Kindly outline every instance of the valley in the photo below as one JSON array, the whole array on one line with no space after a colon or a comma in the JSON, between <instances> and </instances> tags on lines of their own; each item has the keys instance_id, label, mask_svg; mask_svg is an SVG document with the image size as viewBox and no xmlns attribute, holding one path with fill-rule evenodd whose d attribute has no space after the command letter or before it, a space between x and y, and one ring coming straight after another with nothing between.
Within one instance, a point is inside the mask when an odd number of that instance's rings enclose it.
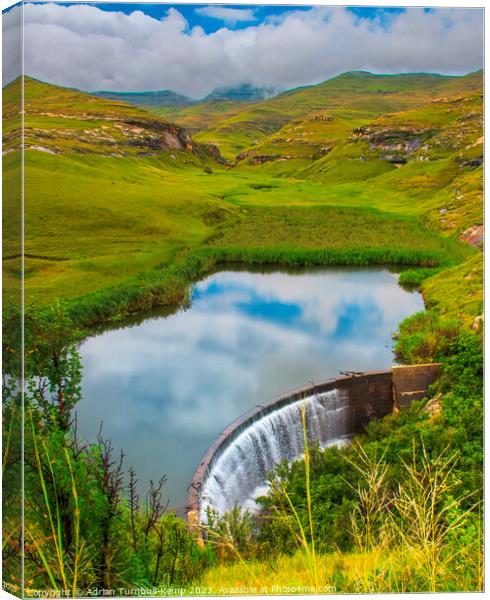
<instances>
[{"instance_id":1,"label":"valley","mask_svg":"<svg viewBox=\"0 0 490 600\"><path fill-rule=\"evenodd\" d=\"M259 262L288 262L287 256L301 262L361 264L365 261L457 265L476 251L462 241L482 225L482 126L481 71L460 78L426 75L381 76L352 71L318 85L285 92L261 101L218 97L184 106L174 105L154 106L155 99L138 98L138 106L25 79L26 249L26 291L28 296L77 298L96 291L111 296L117 287L137 278L156 280L174 264L197 252L217 253L232 259ZM16 177L14 145L19 134L13 101L21 83L17 80L4 89L4 155L6 180ZM4 235L5 294L17 286L19 269L15 241ZM311 253L318 250L334 252L327 260ZM3 210L13 215L19 207L7 204Z\"/></svg>"}]
</instances>

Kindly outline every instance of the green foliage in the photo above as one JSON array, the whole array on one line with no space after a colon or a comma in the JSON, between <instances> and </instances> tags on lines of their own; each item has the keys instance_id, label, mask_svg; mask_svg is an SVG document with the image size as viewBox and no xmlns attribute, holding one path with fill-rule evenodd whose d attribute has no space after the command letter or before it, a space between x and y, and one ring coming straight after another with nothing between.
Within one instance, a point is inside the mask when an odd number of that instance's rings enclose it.
<instances>
[{"instance_id":1,"label":"green foliage","mask_svg":"<svg viewBox=\"0 0 490 600\"><path fill-rule=\"evenodd\" d=\"M2 452L2 546L3 580L5 588L14 593L19 592L21 581L19 575L21 567L22 529L22 495L23 491L22 480L22 438L23 424L21 398L19 390L18 380L9 381L4 374L2 390L2 431L3 435Z\"/></svg>"},{"instance_id":2,"label":"green foliage","mask_svg":"<svg viewBox=\"0 0 490 600\"><path fill-rule=\"evenodd\" d=\"M208 544L215 548L218 555L221 560L227 559L248 558L256 555L257 551L256 541L257 525L254 518L248 510L242 511L239 506L235 506L232 510L221 516L209 507L207 513L207 524L204 529L204 535Z\"/></svg>"},{"instance_id":3,"label":"green foliage","mask_svg":"<svg viewBox=\"0 0 490 600\"><path fill-rule=\"evenodd\" d=\"M200 549L184 521L172 514L165 514L166 506L162 499L162 487L164 479L156 487L152 482L144 503L124 491L123 457L114 457L111 443L100 435L96 445L80 445L74 431L66 432L47 424L41 413L31 410L32 425L25 436L25 480L26 500L25 519L27 536L26 577L30 589L67 589L71 595L85 595L86 590L97 587L106 590L137 586L187 585L199 579L204 568L215 560L209 549Z\"/></svg>"},{"instance_id":4,"label":"green foliage","mask_svg":"<svg viewBox=\"0 0 490 600\"><path fill-rule=\"evenodd\" d=\"M345 454L340 448L330 448L322 452L316 446L311 449L312 512L315 529L315 537L318 551L325 552L349 547L351 537L349 532L350 514L354 507L355 496L347 482L354 484L358 477L345 458ZM308 515L306 503L306 483L304 462L299 461L290 465L284 464L278 470L276 475L283 484L273 486L271 494L260 499L265 513L260 536L260 543L273 552L274 548L293 555L297 548L295 536L291 534L291 524L296 532L297 524L291 520L291 509L283 494L287 492L300 517L303 528L308 529Z\"/></svg>"},{"instance_id":5,"label":"green foliage","mask_svg":"<svg viewBox=\"0 0 490 600\"><path fill-rule=\"evenodd\" d=\"M459 320L464 326L472 328L482 333L483 307L483 254L479 252L472 257L457 266L442 271L422 282L422 290L427 307L439 313L442 318Z\"/></svg>"},{"instance_id":6,"label":"green foliage","mask_svg":"<svg viewBox=\"0 0 490 600\"><path fill-rule=\"evenodd\" d=\"M446 423L451 429L454 445L462 450L459 476L466 494L472 494L476 490L481 490L483 485L483 405L482 401L483 391L483 350L481 340L474 332L464 331L451 343L449 356L445 363L444 373L440 383L440 389L443 394L441 402Z\"/></svg>"},{"instance_id":7,"label":"green foliage","mask_svg":"<svg viewBox=\"0 0 490 600\"><path fill-rule=\"evenodd\" d=\"M409 364L437 362L450 353L450 341L457 336L460 326L458 320L442 319L436 311L422 311L406 319L400 324L399 331L394 337L396 341L394 349L397 360Z\"/></svg>"},{"instance_id":8,"label":"green foliage","mask_svg":"<svg viewBox=\"0 0 490 600\"><path fill-rule=\"evenodd\" d=\"M24 308L24 330L25 334L24 373L29 394L27 400L31 400L43 410L45 417L49 422L54 423L63 430L67 430L71 423L71 411L81 397L81 365L76 345L81 338L81 334L67 313L66 306L59 302L40 308L33 302Z\"/></svg>"},{"instance_id":9,"label":"green foliage","mask_svg":"<svg viewBox=\"0 0 490 600\"><path fill-rule=\"evenodd\" d=\"M438 268L418 268L416 269L409 269L402 272L399 277L399 284L409 289L414 288L418 288L424 280L438 273L442 269Z\"/></svg>"}]
</instances>

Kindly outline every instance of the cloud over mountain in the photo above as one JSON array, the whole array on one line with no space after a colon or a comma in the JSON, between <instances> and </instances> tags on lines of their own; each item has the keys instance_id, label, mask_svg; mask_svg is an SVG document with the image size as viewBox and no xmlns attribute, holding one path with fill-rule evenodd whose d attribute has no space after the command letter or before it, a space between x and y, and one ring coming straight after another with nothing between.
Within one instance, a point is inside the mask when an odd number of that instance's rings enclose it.
<instances>
[{"instance_id":1,"label":"cloud over mountain","mask_svg":"<svg viewBox=\"0 0 490 600\"><path fill-rule=\"evenodd\" d=\"M253 17L252 10L205 6L201 10L214 10L215 17L223 20L224 27L207 34L201 26L191 27L177 8L170 8L163 19L156 19L138 9L130 14L104 10L87 5L26 4L25 9L25 74L53 83L85 89L130 90L170 89L192 97L202 97L217 87L234 86L244 82L281 89L318 82L348 70L368 70L381 73L423 71L458 74L481 68L483 63L483 11L478 9L409 9L402 13L362 19L343 7L315 7L307 11L291 10L234 30L231 23ZM19 24L15 8L4 15L4 52L14 47ZM17 75L6 61L4 67L4 84ZM219 17L215 10L228 10Z\"/></svg>"}]
</instances>

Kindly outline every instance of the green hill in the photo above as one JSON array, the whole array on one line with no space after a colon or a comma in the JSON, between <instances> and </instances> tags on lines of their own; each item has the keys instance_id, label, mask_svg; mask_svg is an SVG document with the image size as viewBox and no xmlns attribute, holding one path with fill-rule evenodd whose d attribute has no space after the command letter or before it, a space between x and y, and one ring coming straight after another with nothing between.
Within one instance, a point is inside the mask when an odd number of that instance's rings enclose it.
<instances>
[{"instance_id":1,"label":"green hill","mask_svg":"<svg viewBox=\"0 0 490 600\"><path fill-rule=\"evenodd\" d=\"M186 252L216 249L216 255L256 261L342 261L381 260L390 250L392 260L426 260L444 255L451 261L459 261L471 250L462 251L454 240L449 246L438 237L477 239L482 222L482 129L481 72L460 78L428 75L377 76L365 73L350 73L316 86L297 89L255 104L217 100L178 109L197 128L208 122L212 127L196 135L158 114L127 104L25 78L25 109L26 277L28 294L41 295L46 300L60 295L78 297L95 290L105 290L145 273L157 278ZM17 80L4 89L4 175L6 184L12 184L16 176L16 147L20 133L16 100L20 85ZM4 242L6 294L17 285L19 269L15 231L5 231ZM222 134L227 149L249 144L250 136L261 135L255 146L248 146L233 166L223 164L217 149L204 143ZM3 205L6 218L18 211L14 197ZM327 235L334 255L324 254ZM356 230L352 236L345 233L355 220ZM362 248L369 248L369 259Z\"/></svg>"},{"instance_id":2,"label":"green hill","mask_svg":"<svg viewBox=\"0 0 490 600\"><path fill-rule=\"evenodd\" d=\"M309 115L318 111L341 111L340 118L345 117L354 121L367 121L383 114L412 108L423 105L430 99L481 90L482 84L482 72L463 77L453 77L425 74L389 75L377 75L361 72L354 72L341 75L318 85L292 90L260 103L245 107L237 114L223 120L196 136L196 140L217 144L224 155L230 158L250 147L259 144L268 136L275 133L294 120L302 121ZM179 122L177 115L175 121Z\"/></svg>"},{"instance_id":3,"label":"green hill","mask_svg":"<svg viewBox=\"0 0 490 600\"><path fill-rule=\"evenodd\" d=\"M211 128L224 119L232 117L240 112L243 108L242 102L238 102L231 100L216 99L202 102L183 108L166 106L152 107L148 109L152 112L166 118L170 121L178 123L192 131L196 132Z\"/></svg>"},{"instance_id":4,"label":"green hill","mask_svg":"<svg viewBox=\"0 0 490 600\"><path fill-rule=\"evenodd\" d=\"M74 90L48 84L25 77L24 117L25 137L25 149L34 149L51 154L77 153L82 154L90 154L95 153L110 156L155 156L162 152L173 151L195 156L204 155L204 149L195 144L190 135L186 130L146 111L126 103L102 98ZM15 102L20 84L18 79L4 89L4 114L8 115ZM9 151L9 136L15 136L17 124L7 118L4 130L4 151Z\"/></svg>"}]
</instances>

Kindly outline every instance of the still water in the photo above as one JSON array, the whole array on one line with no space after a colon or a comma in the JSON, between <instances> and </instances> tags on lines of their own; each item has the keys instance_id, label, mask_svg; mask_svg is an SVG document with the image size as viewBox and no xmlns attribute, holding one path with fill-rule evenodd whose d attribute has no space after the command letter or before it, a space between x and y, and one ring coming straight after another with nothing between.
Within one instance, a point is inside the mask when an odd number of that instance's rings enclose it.
<instances>
[{"instance_id":1,"label":"still water","mask_svg":"<svg viewBox=\"0 0 490 600\"><path fill-rule=\"evenodd\" d=\"M421 295L402 289L397 283L398 275L384 268L356 269L343 268L262 273L227 271L217 273L195 284L191 308L167 316L152 315L141 322L106 331L87 340L81 347L83 370L83 398L78 407L78 431L86 440L93 440L102 421L105 436L110 437L116 450L123 448L126 454L125 465L136 468L142 492L150 479L157 480L162 473L167 475L165 494L173 508L185 505L187 488L204 452L227 425L250 408L292 388L337 376L340 371L383 370L393 363L391 334L404 317L423 309Z\"/></svg>"}]
</instances>

